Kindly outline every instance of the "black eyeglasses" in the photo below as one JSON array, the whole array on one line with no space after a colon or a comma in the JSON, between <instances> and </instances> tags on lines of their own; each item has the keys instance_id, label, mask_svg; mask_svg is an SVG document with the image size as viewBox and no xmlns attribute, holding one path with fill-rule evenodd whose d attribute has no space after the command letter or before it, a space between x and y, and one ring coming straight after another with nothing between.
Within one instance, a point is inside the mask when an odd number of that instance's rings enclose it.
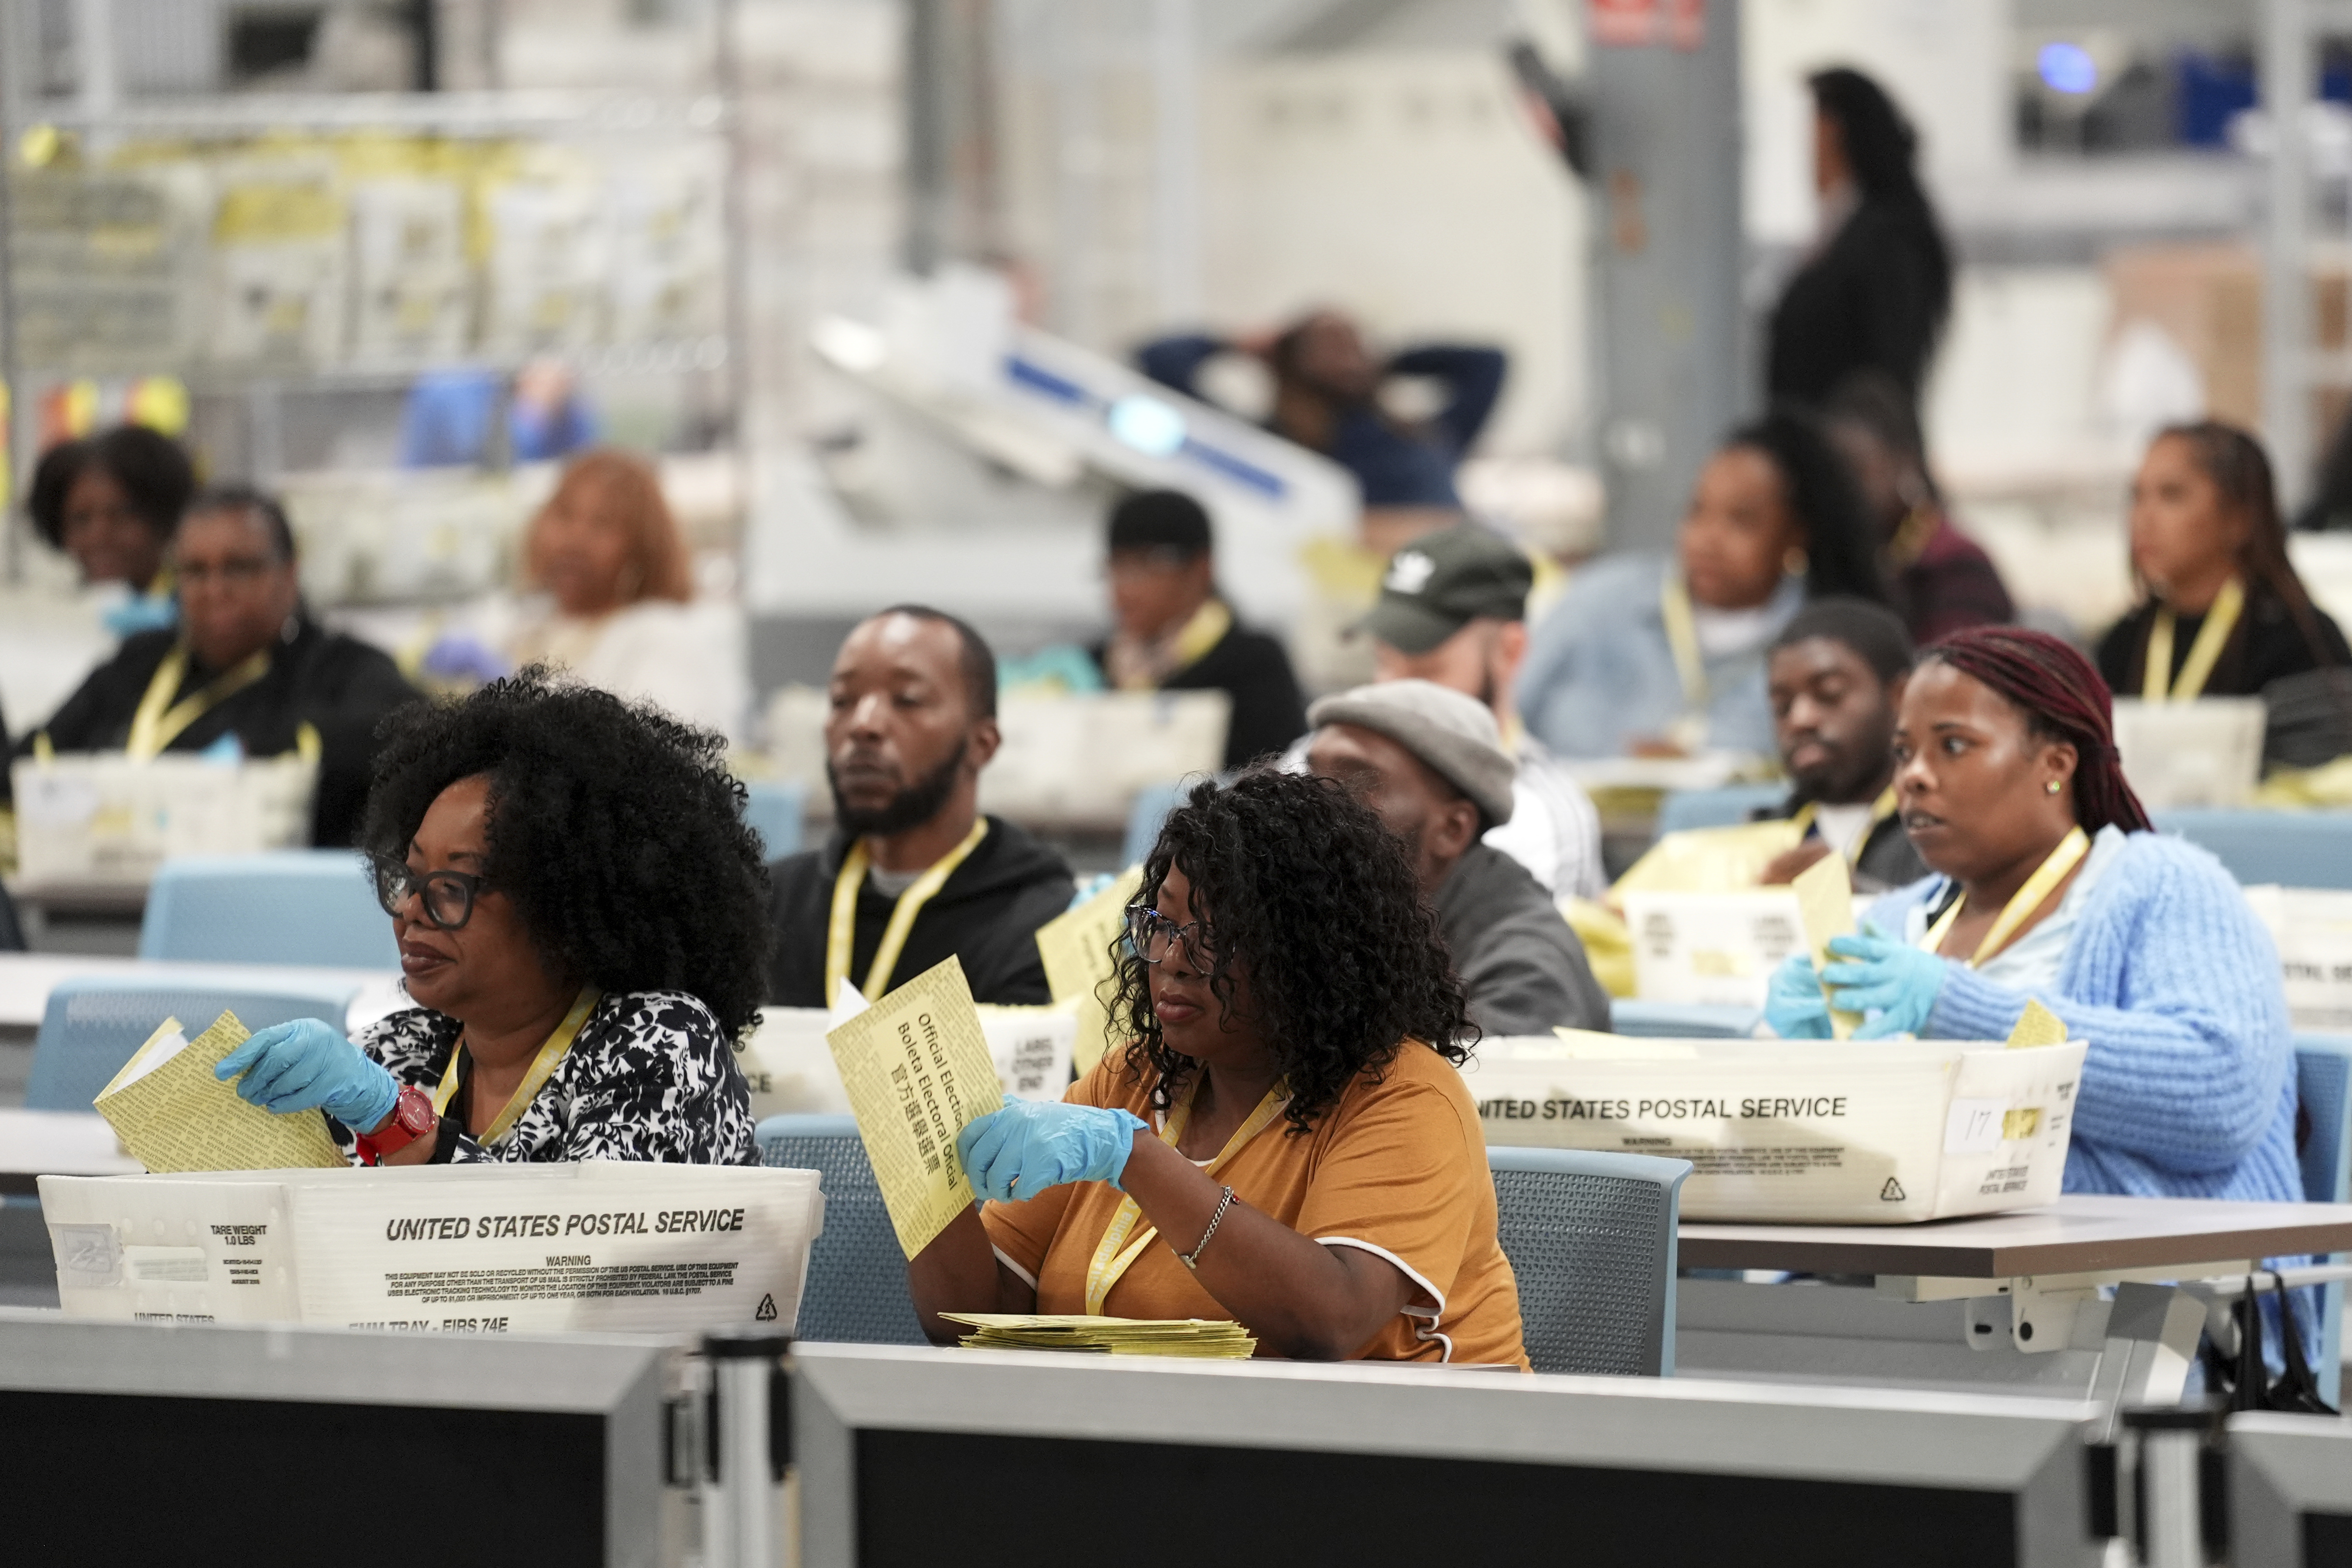
<instances>
[{"instance_id":1,"label":"black eyeglasses","mask_svg":"<svg viewBox=\"0 0 2352 1568\"><path fill-rule=\"evenodd\" d=\"M1160 964L1181 942L1192 968L1205 971L1212 959L1200 921L1179 924L1164 917L1153 906L1139 903L1127 908L1129 942L1145 963Z\"/></svg>"},{"instance_id":2,"label":"black eyeglasses","mask_svg":"<svg viewBox=\"0 0 2352 1568\"><path fill-rule=\"evenodd\" d=\"M441 930L461 930L469 921L475 898L487 881L482 876L445 869L421 873L414 870L403 861L385 855L370 856L379 902L388 914L399 916L412 896L419 896L425 919Z\"/></svg>"}]
</instances>

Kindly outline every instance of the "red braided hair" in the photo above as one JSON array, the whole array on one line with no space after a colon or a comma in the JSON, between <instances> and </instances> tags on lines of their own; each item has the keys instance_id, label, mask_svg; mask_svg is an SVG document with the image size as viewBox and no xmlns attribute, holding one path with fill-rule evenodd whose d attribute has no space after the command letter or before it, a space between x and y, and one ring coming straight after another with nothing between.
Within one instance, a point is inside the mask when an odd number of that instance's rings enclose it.
<instances>
[{"instance_id":1,"label":"red braided hair","mask_svg":"<svg viewBox=\"0 0 2352 1568\"><path fill-rule=\"evenodd\" d=\"M2151 822L2125 776L2113 738L2110 689L2089 660L2065 642L2046 633L2009 626L1979 626L1957 632L1923 651L1922 660L1939 660L1983 684L2021 711L2033 733L2072 743L2079 755L2073 785L2077 823L2093 834L2111 823L2127 831L2150 830Z\"/></svg>"}]
</instances>

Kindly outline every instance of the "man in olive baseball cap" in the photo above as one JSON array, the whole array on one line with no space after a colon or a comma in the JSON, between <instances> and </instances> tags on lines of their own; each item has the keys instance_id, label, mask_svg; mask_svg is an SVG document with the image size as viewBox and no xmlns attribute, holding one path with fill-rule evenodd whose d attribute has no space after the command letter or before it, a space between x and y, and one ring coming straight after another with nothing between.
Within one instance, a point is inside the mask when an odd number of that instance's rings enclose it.
<instances>
[{"instance_id":1,"label":"man in olive baseball cap","mask_svg":"<svg viewBox=\"0 0 2352 1568\"><path fill-rule=\"evenodd\" d=\"M1518 768L1512 817L1488 832L1485 841L1522 863L1554 897L1598 898L1604 889L1597 813L1580 786L1518 721L1512 692L1528 643L1525 606L1536 575L1529 559L1512 542L1475 522L1423 536L1391 557L1377 603L1357 627L1374 637L1378 679L1423 679L1467 694L1490 708Z\"/></svg>"}]
</instances>

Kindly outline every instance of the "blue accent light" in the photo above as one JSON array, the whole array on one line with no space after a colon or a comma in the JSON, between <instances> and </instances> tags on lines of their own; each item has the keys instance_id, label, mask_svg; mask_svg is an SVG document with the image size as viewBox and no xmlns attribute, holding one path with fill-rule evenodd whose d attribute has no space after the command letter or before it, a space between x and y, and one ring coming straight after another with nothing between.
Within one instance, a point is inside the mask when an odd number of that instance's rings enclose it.
<instances>
[{"instance_id":1,"label":"blue accent light","mask_svg":"<svg viewBox=\"0 0 2352 1568\"><path fill-rule=\"evenodd\" d=\"M1116 401L1108 410L1108 424L1112 436L1135 450L1155 457L1171 457L1183 447L1187 435L1184 419L1178 410L1159 399L1142 395L1129 395Z\"/></svg>"},{"instance_id":2,"label":"blue accent light","mask_svg":"<svg viewBox=\"0 0 2352 1568\"><path fill-rule=\"evenodd\" d=\"M2097 66L2086 50L2078 45L2065 42L2053 42L2043 46L2037 53L2037 71L2044 84L2057 92L2076 96L2088 95L2097 87L2099 77Z\"/></svg>"}]
</instances>

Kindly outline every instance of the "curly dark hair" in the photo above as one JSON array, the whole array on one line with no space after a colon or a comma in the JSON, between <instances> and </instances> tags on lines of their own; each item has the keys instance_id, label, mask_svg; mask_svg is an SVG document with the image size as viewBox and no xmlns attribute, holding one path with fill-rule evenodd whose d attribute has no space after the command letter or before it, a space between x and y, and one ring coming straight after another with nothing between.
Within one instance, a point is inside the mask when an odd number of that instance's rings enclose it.
<instances>
[{"instance_id":1,"label":"curly dark hair","mask_svg":"<svg viewBox=\"0 0 2352 1568\"><path fill-rule=\"evenodd\" d=\"M1251 1013L1287 1085L1286 1116L1294 1134L1306 1132L1361 1072L1383 1070L1407 1038L1422 1040L1457 1065L1467 1059L1478 1032L1468 1019L1464 992L1401 842L1359 798L1333 780L1256 767L1224 786L1204 781L1168 817L1144 868L1139 900L1150 904L1175 867L1191 881L1193 912L1213 955L1208 979L1223 1017L1234 1017L1234 965L1246 966ZM1132 1035L1125 1071L1139 1083L1146 1062L1156 1071L1152 1102L1165 1110L1197 1063L1165 1045L1150 1000L1147 964L1122 941L1111 1012Z\"/></svg>"},{"instance_id":2,"label":"curly dark hair","mask_svg":"<svg viewBox=\"0 0 2352 1568\"><path fill-rule=\"evenodd\" d=\"M126 424L94 437L63 442L43 456L36 468L26 503L37 535L54 548L63 549L65 504L75 481L90 468L102 470L114 479L142 522L160 539L169 538L195 490L196 479L189 457L177 442L148 427Z\"/></svg>"},{"instance_id":3,"label":"curly dark hair","mask_svg":"<svg viewBox=\"0 0 2352 1568\"><path fill-rule=\"evenodd\" d=\"M536 665L458 699L409 705L386 720L360 843L366 852L402 858L430 805L454 782L488 775L487 881L509 894L548 962L608 992L679 990L701 999L730 1037L751 1024L762 999L770 934L768 880L760 840L743 820L744 789L725 769L721 738L596 689L560 680Z\"/></svg>"},{"instance_id":4,"label":"curly dark hair","mask_svg":"<svg viewBox=\"0 0 2352 1568\"><path fill-rule=\"evenodd\" d=\"M1818 416L1785 404L1733 431L1725 440L1724 448L1745 447L1760 452L1778 469L1790 507L1804 530L1808 597L1847 596L1884 604L1888 597L1878 563L1878 531L1857 483Z\"/></svg>"}]
</instances>

